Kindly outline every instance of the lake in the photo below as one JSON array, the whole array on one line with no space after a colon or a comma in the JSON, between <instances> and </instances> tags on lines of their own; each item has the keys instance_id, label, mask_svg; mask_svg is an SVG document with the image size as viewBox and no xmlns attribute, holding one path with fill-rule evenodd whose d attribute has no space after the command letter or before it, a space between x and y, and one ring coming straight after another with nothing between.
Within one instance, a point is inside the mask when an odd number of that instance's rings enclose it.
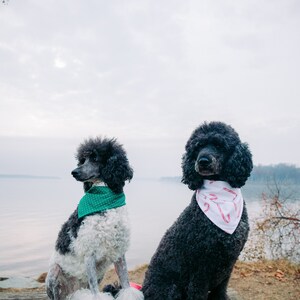
<instances>
[{"instance_id":1,"label":"lake","mask_svg":"<svg viewBox=\"0 0 300 300\"><path fill-rule=\"evenodd\" d=\"M0 203L1 207L0 216L0 276L37 276L48 269L48 262L53 250L59 229L76 207L83 194L82 184L71 178L64 179L0 178ZM193 193L188 187L178 182L165 180L135 179L125 186L126 199L132 228L130 248L126 255L129 268L133 268L138 265L149 262L162 236L166 230L175 220L181 212L189 203ZM247 201L247 205L250 216L254 216L259 210L259 202L254 200L259 198L260 191L250 193L245 189L244 197ZM249 194L251 199L247 199L247 193Z\"/></svg>"}]
</instances>

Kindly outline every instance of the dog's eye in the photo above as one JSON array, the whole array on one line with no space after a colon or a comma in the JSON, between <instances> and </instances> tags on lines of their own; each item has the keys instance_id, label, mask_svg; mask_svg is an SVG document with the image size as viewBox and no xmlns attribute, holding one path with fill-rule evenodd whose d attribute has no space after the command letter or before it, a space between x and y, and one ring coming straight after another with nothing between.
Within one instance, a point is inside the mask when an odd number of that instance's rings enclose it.
<instances>
[{"instance_id":1,"label":"dog's eye","mask_svg":"<svg viewBox=\"0 0 300 300\"><path fill-rule=\"evenodd\" d=\"M84 164L85 160L85 158L81 158L83 159L79 159L79 161L78 165L80 165Z\"/></svg>"}]
</instances>

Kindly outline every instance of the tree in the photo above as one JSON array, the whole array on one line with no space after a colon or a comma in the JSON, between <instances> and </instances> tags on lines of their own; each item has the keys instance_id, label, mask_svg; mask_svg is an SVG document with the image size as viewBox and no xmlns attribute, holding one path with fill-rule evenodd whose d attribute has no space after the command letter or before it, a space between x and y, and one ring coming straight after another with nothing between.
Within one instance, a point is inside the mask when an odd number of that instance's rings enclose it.
<instances>
[{"instance_id":1,"label":"tree","mask_svg":"<svg viewBox=\"0 0 300 300\"><path fill-rule=\"evenodd\" d=\"M288 194L284 194L282 191L282 187L275 179L273 185L269 186L270 194L262 194L263 204L263 216L262 220L257 222L257 229L263 233L267 244L271 253L272 258L285 258L295 260L300 262L300 250L299 246L300 236L300 212L299 205L290 201L293 197L293 193L292 191Z\"/></svg>"},{"instance_id":2,"label":"tree","mask_svg":"<svg viewBox=\"0 0 300 300\"><path fill-rule=\"evenodd\" d=\"M261 215L256 221L253 227L250 235L249 242L245 250L244 257L247 259L260 259L264 258L275 259L279 259L284 258L296 262L300 262L300 249L299 245L300 239L300 214L299 201L292 201L294 200L299 200L293 198L294 192L286 188L283 188L284 182L279 182L274 178L271 184L268 185L268 193L262 193L262 211Z\"/></svg>"},{"instance_id":3,"label":"tree","mask_svg":"<svg viewBox=\"0 0 300 300\"><path fill-rule=\"evenodd\" d=\"M270 180L274 179L274 176L280 182L289 180L288 181L299 184L300 182L300 168L299 168L295 165L291 164L279 163L281 164L271 165L258 165L254 166L253 170L249 179L250 182L266 182L266 180Z\"/></svg>"}]
</instances>

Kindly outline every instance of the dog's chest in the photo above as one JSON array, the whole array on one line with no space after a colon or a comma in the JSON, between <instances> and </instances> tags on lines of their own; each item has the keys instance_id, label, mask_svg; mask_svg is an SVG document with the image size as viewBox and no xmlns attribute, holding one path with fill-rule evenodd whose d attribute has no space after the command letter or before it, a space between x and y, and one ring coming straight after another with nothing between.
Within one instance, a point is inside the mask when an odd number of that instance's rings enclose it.
<instances>
[{"instance_id":1,"label":"dog's chest","mask_svg":"<svg viewBox=\"0 0 300 300\"><path fill-rule=\"evenodd\" d=\"M88 255L90 253L100 257L104 256L110 256L110 253L127 247L129 240L129 229L126 209L122 207L116 209L112 209L101 215L94 215L86 217L79 228L77 238L72 241L71 246L71 251L76 255Z\"/></svg>"},{"instance_id":2,"label":"dog's chest","mask_svg":"<svg viewBox=\"0 0 300 300\"><path fill-rule=\"evenodd\" d=\"M71 275L81 278L85 278L85 258L92 256L96 257L97 265L99 262L102 266L106 266L114 262L122 256L128 250L130 237L129 226L126 207L120 207L118 208L109 210L104 214L97 214L86 217L81 224L78 230L77 237L71 236L70 250L68 253L62 254L57 251L54 256L54 262L58 263L65 271Z\"/></svg>"}]
</instances>

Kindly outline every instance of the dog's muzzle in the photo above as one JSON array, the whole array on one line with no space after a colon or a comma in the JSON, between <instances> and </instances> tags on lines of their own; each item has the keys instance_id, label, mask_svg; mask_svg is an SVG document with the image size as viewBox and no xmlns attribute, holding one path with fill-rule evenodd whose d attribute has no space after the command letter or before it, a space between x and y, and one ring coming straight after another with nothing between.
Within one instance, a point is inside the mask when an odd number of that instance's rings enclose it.
<instances>
[{"instance_id":1,"label":"dog's muzzle","mask_svg":"<svg viewBox=\"0 0 300 300\"><path fill-rule=\"evenodd\" d=\"M195 170L201 175L209 176L210 175L214 175L218 173L218 166L217 161L215 157L211 155L202 155L198 157L195 163Z\"/></svg>"},{"instance_id":2,"label":"dog's muzzle","mask_svg":"<svg viewBox=\"0 0 300 300\"><path fill-rule=\"evenodd\" d=\"M82 182L93 181L93 179L99 178L95 172L85 172L85 171L82 167L78 167L71 172L71 173L74 178L78 181Z\"/></svg>"},{"instance_id":3,"label":"dog's muzzle","mask_svg":"<svg viewBox=\"0 0 300 300\"><path fill-rule=\"evenodd\" d=\"M207 168L212 162L212 161L211 157L205 156L201 157L200 158L198 161L198 165L202 168Z\"/></svg>"}]
</instances>

